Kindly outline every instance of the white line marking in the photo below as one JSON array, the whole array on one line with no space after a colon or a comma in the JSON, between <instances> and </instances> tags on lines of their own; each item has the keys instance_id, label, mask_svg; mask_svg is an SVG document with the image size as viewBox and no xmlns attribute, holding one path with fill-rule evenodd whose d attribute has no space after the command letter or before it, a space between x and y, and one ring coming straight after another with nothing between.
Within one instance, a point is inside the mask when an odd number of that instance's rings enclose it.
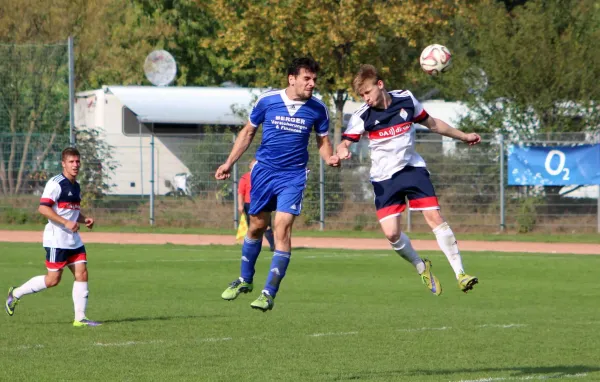
<instances>
[{"instance_id":1,"label":"white line marking","mask_svg":"<svg viewBox=\"0 0 600 382\"><path fill-rule=\"evenodd\" d=\"M563 374L541 375L534 375L519 377L498 377L492 378L492 377L470 380L461 380L456 382L488 382L495 381L518 380L543 380L552 379L575 378L579 378L586 377L588 373L579 373L575 374Z\"/></svg>"},{"instance_id":2,"label":"white line marking","mask_svg":"<svg viewBox=\"0 0 600 382\"><path fill-rule=\"evenodd\" d=\"M397 329L397 331L406 332L416 332L421 331L440 330L438 331L452 329L452 327L441 327L435 328L421 327L423 328L401 329Z\"/></svg>"},{"instance_id":3,"label":"white line marking","mask_svg":"<svg viewBox=\"0 0 600 382\"><path fill-rule=\"evenodd\" d=\"M161 343L164 341L160 340L153 340L151 341L132 341L113 343L103 343L97 342L93 344L96 346L109 347L113 346L117 347L122 346L143 345Z\"/></svg>"},{"instance_id":4,"label":"white line marking","mask_svg":"<svg viewBox=\"0 0 600 382\"><path fill-rule=\"evenodd\" d=\"M352 335L356 335L360 332L354 331L352 332L340 332L336 333L332 332L326 333L318 333L310 334L307 336L314 337L333 336L339 336Z\"/></svg>"},{"instance_id":5,"label":"white line marking","mask_svg":"<svg viewBox=\"0 0 600 382\"><path fill-rule=\"evenodd\" d=\"M479 325L476 327L481 328L489 327L500 328L510 328L523 327L528 326L525 324L485 324L483 325Z\"/></svg>"},{"instance_id":6,"label":"white line marking","mask_svg":"<svg viewBox=\"0 0 600 382\"><path fill-rule=\"evenodd\" d=\"M200 342L211 342L228 341L233 339L230 337L226 337L224 338L209 338L201 339Z\"/></svg>"}]
</instances>

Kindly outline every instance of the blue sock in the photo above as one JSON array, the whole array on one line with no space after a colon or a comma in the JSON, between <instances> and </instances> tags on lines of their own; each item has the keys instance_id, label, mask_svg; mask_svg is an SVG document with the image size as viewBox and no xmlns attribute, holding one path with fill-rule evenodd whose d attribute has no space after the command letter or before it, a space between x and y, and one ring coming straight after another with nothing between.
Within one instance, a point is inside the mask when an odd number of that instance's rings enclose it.
<instances>
[{"instance_id":1,"label":"blue sock","mask_svg":"<svg viewBox=\"0 0 600 382\"><path fill-rule=\"evenodd\" d=\"M245 282L249 283L253 283L253 278L255 271L255 265L261 250L262 244L262 239L249 239L246 235L242 248L241 269L240 273L241 277Z\"/></svg>"},{"instance_id":2,"label":"blue sock","mask_svg":"<svg viewBox=\"0 0 600 382\"><path fill-rule=\"evenodd\" d=\"M275 251L271 263L270 270L264 290L268 292L270 296L274 298L279 288L281 282L285 275L288 266L290 261L291 252Z\"/></svg>"},{"instance_id":3,"label":"blue sock","mask_svg":"<svg viewBox=\"0 0 600 382\"><path fill-rule=\"evenodd\" d=\"M264 235L268 242L270 246L270 250L273 251L275 250L274 234L271 228L269 228L265 231Z\"/></svg>"}]
</instances>

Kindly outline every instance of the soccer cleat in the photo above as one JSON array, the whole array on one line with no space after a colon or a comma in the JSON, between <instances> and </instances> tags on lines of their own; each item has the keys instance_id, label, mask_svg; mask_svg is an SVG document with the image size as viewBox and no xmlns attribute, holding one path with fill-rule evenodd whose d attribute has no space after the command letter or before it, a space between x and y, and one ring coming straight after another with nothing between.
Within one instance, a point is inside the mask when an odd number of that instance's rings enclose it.
<instances>
[{"instance_id":1,"label":"soccer cleat","mask_svg":"<svg viewBox=\"0 0 600 382\"><path fill-rule=\"evenodd\" d=\"M462 273L458 275L458 284L460 289L465 293L466 293L470 290L472 290L474 285L478 284L478 279L479 278Z\"/></svg>"},{"instance_id":2,"label":"soccer cleat","mask_svg":"<svg viewBox=\"0 0 600 382\"><path fill-rule=\"evenodd\" d=\"M423 261L425 265L425 269L421 276L422 281L432 293L438 296L442 294L442 287L438 279L431 271L432 265L430 260L424 259Z\"/></svg>"},{"instance_id":3,"label":"soccer cleat","mask_svg":"<svg viewBox=\"0 0 600 382\"><path fill-rule=\"evenodd\" d=\"M241 277L232 282L227 289L223 292L221 297L225 300L231 301L237 298L240 293L247 293L253 291L253 284L245 282Z\"/></svg>"},{"instance_id":4,"label":"soccer cleat","mask_svg":"<svg viewBox=\"0 0 600 382\"><path fill-rule=\"evenodd\" d=\"M13 293L14 287L10 287L9 289L7 298L5 304L5 309L7 313L9 316L13 316L14 312L14 310L16 306L20 300L18 298L14 297Z\"/></svg>"},{"instance_id":5,"label":"soccer cleat","mask_svg":"<svg viewBox=\"0 0 600 382\"><path fill-rule=\"evenodd\" d=\"M73 324L74 327L94 327L102 325L102 323L100 322L92 321L84 317L82 320L78 321L74 321Z\"/></svg>"},{"instance_id":6,"label":"soccer cleat","mask_svg":"<svg viewBox=\"0 0 600 382\"><path fill-rule=\"evenodd\" d=\"M258 309L263 311L264 312L269 311L267 310L272 310L274 306L274 301L272 297L263 291L261 294L255 301L251 303L251 307L254 309Z\"/></svg>"}]
</instances>

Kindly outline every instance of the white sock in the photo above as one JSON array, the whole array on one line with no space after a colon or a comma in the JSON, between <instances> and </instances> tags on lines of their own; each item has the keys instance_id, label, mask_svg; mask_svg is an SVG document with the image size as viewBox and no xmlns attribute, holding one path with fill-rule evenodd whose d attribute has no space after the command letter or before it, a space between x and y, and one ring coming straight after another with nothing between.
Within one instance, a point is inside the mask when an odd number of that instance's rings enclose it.
<instances>
[{"instance_id":1,"label":"white sock","mask_svg":"<svg viewBox=\"0 0 600 382\"><path fill-rule=\"evenodd\" d=\"M88 298L88 282L74 281L72 294L74 305L75 317L75 321L80 321L87 316L85 314Z\"/></svg>"},{"instance_id":2,"label":"white sock","mask_svg":"<svg viewBox=\"0 0 600 382\"><path fill-rule=\"evenodd\" d=\"M20 300L22 296L39 292L47 288L45 281L45 276L35 276L19 287L13 290L13 296Z\"/></svg>"},{"instance_id":3,"label":"white sock","mask_svg":"<svg viewBox=\"0 0 600 382\"><path fill-rule=\"evenodd\" d=\"M464 272L460 253L454 233L446 222L444 222L434 229L433 232L435 235L439 246L446 256L456 276Z\"/></svg>"},{"instance_id":4,"label":"white sock","mask_svg":"<svg viewBox=\"0 0 600 382\"><path fill-rule=\"evenodd\" d=\"M419 274L423 273L425 269L425 265L423 261L419 256L412 246L411 242L407 235L402 232L399 239L394 243L390 242L393 249L403 258L413 264L416 268Z\"/></svg>"}]
</instances>

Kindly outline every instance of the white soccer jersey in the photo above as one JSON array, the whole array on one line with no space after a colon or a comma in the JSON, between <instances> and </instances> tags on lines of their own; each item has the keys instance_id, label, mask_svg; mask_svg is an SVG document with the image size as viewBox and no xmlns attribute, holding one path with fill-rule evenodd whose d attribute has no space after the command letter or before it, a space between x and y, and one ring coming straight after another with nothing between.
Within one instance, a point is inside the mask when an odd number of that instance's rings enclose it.
<instances>
[{"instance_id":1,"label":"white soccer jersey","mask_svg":"<svg viewBox=\"0 0 600 382\"><path fill-rule=\"evenodd\" d=\"M415 150L415 129L413 123L424 121L429 116L419 101L408 91L395 90L388 93L392 99L391 103L387 109L378 109L364 104L353 114L343 135L343 139L358 142L363 135L368 137L372 163L370 173L371 181L382 181L391 178L393 174L401 170L406 166L421 167L426 167L425 161Z\"/></svg>"},{"instance_id":2,"label":"white soccer jersey","mask_svg":"<svg viewBox=\"0 0 600 382\"><path fill-rule=\"evenodd\" d=\"M80 192L80 185L76 182L73 184L61 174L50 179L47 183L40 201L40 205L50 206L60 216L71 221L77 221L80 213L80 203L81 199ZM79 233L74 233L65 228L64 226L53 222L49 220L45 228L43 236L43 247L66 249L76 249L83 245Z\"/></svg>"}]
</instances>

